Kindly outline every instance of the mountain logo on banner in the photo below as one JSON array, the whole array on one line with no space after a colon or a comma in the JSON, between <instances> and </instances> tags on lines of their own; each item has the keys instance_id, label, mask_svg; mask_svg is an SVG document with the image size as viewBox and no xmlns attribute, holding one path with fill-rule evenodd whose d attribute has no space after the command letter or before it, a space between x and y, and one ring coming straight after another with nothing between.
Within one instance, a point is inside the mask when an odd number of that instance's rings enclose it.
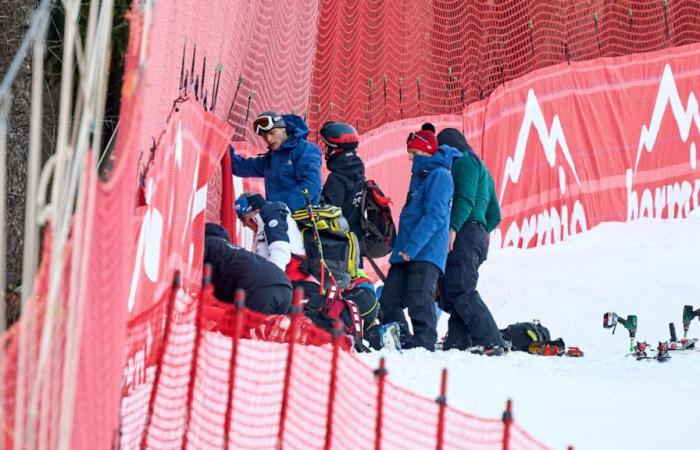
<instances>
[{"instance_id":1,"label":"mountain logo on banner","mask_svg":"<svg viewBox=\"0 0 700 450\"><path fill-rule=\"evenodd\" d=\"M669 105L675 119L681 139L685 144L689 137L693 122L700 132L700 115L697 99L692 91L689 95L686 108L684 109L670 65L666 64L663 71L656 100L649 125L642 125L635 163L634 173L637 172L643 150L651 153L654 147L666 109ZM696 163L696 147L693 142L690 147L690 162L693 167Z\"/></svg>"},{"instance_id":2,"label":"mountain logo on banner","mask_svg":"<svg viewBox=\"0 0 700 450\"><path fill-rule=\"evenodd\" d=\"M580 182L558 115L555 114L549 127L546 122L540 106L533 89L529 89L528 93L523 120L518 136L514 155L507 157L499 199L502 203L509 179L514 184L519 181L531 128L534 127L542 144L549 167L554 168L557 162L556 150L558 145L576 181L580 186ZM561 164L558 168L560 190L563 194L566 189L566 177Z\"/></svg>"}]
</instances>

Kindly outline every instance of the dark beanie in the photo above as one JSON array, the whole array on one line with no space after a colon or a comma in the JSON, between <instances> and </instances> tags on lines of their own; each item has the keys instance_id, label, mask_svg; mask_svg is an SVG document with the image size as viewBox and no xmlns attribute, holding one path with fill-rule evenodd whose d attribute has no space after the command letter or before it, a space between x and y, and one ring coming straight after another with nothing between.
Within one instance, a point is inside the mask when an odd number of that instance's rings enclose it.
<instances>
[{"instance_id":1,"label":"dark beanie","mask_svg":"<svg viewBox=\"0 0 700 450\"><path fill-rule=\"evenodd\" d=\"M214 223L205 223L205 236L212 236L222 238L228 241L229 237L227 230L218 224Z\"/></svg>"},{"instance_id":2,"label":"dark beanie","mask_svg":"<svg viewBox=\"0 0 700 450\"><path fill-rule=\"evenodd\" d=\"M444 128L437 136L437 140L439 145L446 145L454 148L462 152L473 152L473 150L467 141L464 135L458 130L454 128Z\"/></svg>"},{"instance_id":3,"label":"dark beanie","mask_svg":"<svg viewBox=\"0 0 700 450\"><path fill-rule=\"evenodd\" d=\"M429 122L425 122L421 127L421 130L426 131L431 131L432 133L436 133L436 130L433 124Z\"/></svg>"}]
</instances>

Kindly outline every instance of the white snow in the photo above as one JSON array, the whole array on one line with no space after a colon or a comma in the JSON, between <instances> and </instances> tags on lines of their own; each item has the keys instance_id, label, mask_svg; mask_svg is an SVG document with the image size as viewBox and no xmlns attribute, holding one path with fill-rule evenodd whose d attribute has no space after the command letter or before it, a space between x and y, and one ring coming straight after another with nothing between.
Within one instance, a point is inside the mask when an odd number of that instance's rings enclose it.
<instances>
[{"instance_id":1,"label":"white snow","mask_svg":"<svg viewBox=\"0 0 700 450\"><path fill-rule=\"evenodd\" d=\"M627 356L629 341L626 329L619 325L614 335L602 327L602 315L609 310L621 315L637 314L639 323L638 339L655 345L669 338L668 323L674 321L679 338L683 333L681 320L683 305L700 306L700 212L696 210L687 220L644 220L627 223L606 223L560 244L527 250L508 249L492 252L482 267L479 290L500 327L537 318L550 330L553 338L562 337L568 345L578 345L585 353L584 358L540 357L514 352L502 357L483 357L455 351L430 353L423 350L411 350L400 354L383 352L361 356L374 367L380 356L386 356L390 380L433 398L438 395L441 368L448 368L448 403L465 411L487 417L500 417L508 398L512 399L515 420L526 430L553 448L563 449L572 444L577 450L600 449L698 449L697 422L700 405L700 352L675 352L670 362L639 361ZM700 322L696 318L690 326L689 337L700 337ZM438 332L443 336L447 325L447 314L442 314Z\"/></svg>"}]
</instances>

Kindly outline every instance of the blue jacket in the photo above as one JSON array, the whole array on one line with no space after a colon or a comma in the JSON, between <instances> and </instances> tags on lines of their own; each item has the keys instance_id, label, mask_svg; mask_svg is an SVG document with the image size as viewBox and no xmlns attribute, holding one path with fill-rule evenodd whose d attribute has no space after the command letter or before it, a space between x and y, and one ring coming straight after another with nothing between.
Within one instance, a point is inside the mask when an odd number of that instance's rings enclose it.
<instances>
[{"instance_id":1,"label":"blue jacket","mask_svg":"<svg viewBox=\"0 0 700 450\"><path fill-rule=\"evenodd\" d=\"M319 203L321 188L321 152L318 146L306 140L309 130L303 119L295 115L283 115L286 125L287 139L280 148L257 157L247 158L235 154L234 146L229 146L232 160L233 174L240 177L264 177L265 181L266 198L270 201L280 201L286 204L292 212L307 206L301 189L308 189L311 202L315 205Z\"/></svg>"},{"instance_id":2,"label":"blue jacket","mask_svg":"<svg viewBox=\"0 0 700 450\"><path fill-rule=\"evenodd\" d=\"M448 241L453 183L450 170L453 162L461 156L460 152L450 146L442 146L432 157L414 156L411 179L406 203L401 211L398 234L390 260L392 264L405 262L398 252L405 252L414 261L426 261L434 264L444 273L448 251Z\"/></svg>"}]
</instances>

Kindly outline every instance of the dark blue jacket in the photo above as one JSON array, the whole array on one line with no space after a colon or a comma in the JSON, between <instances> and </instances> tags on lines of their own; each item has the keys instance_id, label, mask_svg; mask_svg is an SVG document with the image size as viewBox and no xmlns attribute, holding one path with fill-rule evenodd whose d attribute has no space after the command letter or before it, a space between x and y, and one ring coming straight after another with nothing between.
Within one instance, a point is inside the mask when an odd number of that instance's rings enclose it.
<instances>
[{"instance_id":1,"label":"dark blue jacket","mask_svg":"<svg viewBox=\"0 0 700 450\"><path fill-rule=\"evenodd\" d=\"M412 173L407 199L400 216L398 234L390 260L392 264L405 262L398 253L403 251L414 261L426 261L434 264L444 273L448 251L448 241L453 183L450 170L453 162L461 156L460 152L449 146L441 146L433 156L429 157L415 155L413 160Z\"/></svg>"},{"instance_id":2,"label":"dark blue jacket","mask_svg":"<svg viewBox=\"0 0 700 450\"><path fill-rule=\"evenodd\" d=\"M249 295L253 295L256 290L272 286L288 286L291 290L291 284L285 273L272 263L261 257L247 250L236 246L229 242L226 230L219 225L208 222L205 226L205 239L204 262L212 265L212 283L215 289L215 297L224 302L232 302L234 293L238 289L244 289Z\"/></svg>"},{"instance_id":3,"label":"dark blue jacket","mask_svg":"<svg viewBox=\"0 0 700 450\"><path fill-rule=\"evenodd\" d=\"M247 158L235 154L234 146L230 145L229 149L231 153L233 174L240 177L264 177L267 201L280 201L286 204L292 212L307 206L301 189L308 189L312 204L318 204L321 190L321 152L318 146L306 140L309 130L303 119L295 115L283 115L286 125L287 139L280 148L257 157Z\"/></svg>"}]
</instances>

